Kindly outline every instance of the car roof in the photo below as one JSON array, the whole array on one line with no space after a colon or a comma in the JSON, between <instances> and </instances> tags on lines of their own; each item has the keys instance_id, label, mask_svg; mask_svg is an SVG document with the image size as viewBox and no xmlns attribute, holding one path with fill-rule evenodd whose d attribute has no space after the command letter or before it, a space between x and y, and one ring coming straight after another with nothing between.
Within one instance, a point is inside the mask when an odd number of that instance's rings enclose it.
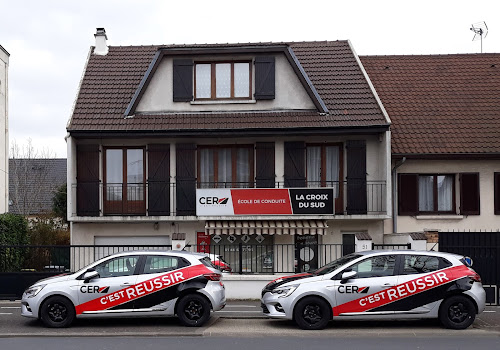
<instances>
[{"instance_id":1,"label":"car roof","mask_svg":"<svg viewBox=\"0 0 500 350\"><path fill-rule=\"evenodd\" d=\"M124 251L112 254L106 257L122 256L131 255L149 255L153 254L164 255L171 255L183 257L192 257L199 258L206 257L206 255L202 253L195 252L191 252L179 250L155 250L151 249L149 250L136 250Z\"/></svg>"},{"instance_id":2,"label":"car roof","mask_svg":"<svg viewBox=\"0 0 500 350\"><path fill-rule=\"evenodd\" d=\"M424 255L430 255L442 257L450 257L460 258L464 255L453 254L455 253L441 252L433 251L415 250L403 249L405 250L391 249L386 250L375 250L356 252L352 253L364 256L382 254L392 254L401 255L405 254Z\"/></svg>"}]
</instances>

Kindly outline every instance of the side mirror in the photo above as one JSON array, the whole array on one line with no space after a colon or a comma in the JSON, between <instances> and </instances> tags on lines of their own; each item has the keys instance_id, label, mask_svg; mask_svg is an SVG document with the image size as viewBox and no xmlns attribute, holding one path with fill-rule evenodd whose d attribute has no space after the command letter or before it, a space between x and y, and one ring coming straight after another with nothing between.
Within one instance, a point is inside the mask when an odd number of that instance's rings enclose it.
<instances>
[{"instance_id":1,"label":"side mirror","mask_svg":"<svg viewBox=\"0 0 500 350\"><path fill-rule=\"evenodd\" d=\"M347 272L343 272L341 278L341 283L344 283L348 281L348 280L353 278L356 277L357 273L356 271L345 271Z\"/></svg>"},{"instance_id":2,"label":"side mirror","mask_svg":"<svg viewBox=\"0 0 500 350\"><path fill-rule=\"evenodd\" d=\"M97 277L99 277L99 273L97 271L93 270L88 270L83 276L84 283L89 283L89 281Z\"/></svg>"}]
</instances>

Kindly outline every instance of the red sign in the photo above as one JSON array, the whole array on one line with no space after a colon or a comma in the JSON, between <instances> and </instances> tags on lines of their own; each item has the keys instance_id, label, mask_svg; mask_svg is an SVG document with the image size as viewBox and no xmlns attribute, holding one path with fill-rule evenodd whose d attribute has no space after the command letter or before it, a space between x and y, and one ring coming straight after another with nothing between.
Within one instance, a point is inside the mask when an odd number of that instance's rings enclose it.
<instances>
[{"instance_id":1,"label":"red sign","mask_svg":"<svg viewBox=\"0 0 500 350\"><path fill-rule=\"evenodd\" d=\"M203 253L210 253L210 244L211 240L210 235L204 232L197 232L197 251Z\"/></svg>"},{"instance_id":2,"label":"red sign","mask_svg":"<svg viewBox=\"0 0 500 350\"><path fill-rule=\"evenodd\" d=\"M231 194L235 216L236 215L291 215L292 211L288 189L231 189Z\"/></svg>"}]
</instances>

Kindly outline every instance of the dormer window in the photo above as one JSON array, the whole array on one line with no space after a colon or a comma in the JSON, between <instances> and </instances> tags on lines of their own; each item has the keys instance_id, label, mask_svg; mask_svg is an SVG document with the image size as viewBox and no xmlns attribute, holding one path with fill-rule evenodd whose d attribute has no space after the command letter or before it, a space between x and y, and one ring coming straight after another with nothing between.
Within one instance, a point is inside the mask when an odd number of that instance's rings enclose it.
<instances>
[{"instance_id":1,"label":"dormer window","mask_svg":"<svg viewBox=\"0 0 500 350\"><path fill-rule=\"evenodd\" d=\"M251 99L252 93L251 66L251 62L247 61L233 61L231 62L203 62L195 63L195 73L194 80L195 100L201 100L238 99Z\"/></svg>"}]
</instances>

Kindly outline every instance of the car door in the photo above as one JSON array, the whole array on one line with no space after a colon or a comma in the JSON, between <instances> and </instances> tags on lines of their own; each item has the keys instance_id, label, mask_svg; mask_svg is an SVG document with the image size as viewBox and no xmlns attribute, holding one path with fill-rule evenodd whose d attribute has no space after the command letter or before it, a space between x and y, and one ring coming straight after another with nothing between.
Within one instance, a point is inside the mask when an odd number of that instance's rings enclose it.
<instances>
[{"instance_id":1,"label":"car door","mask_svg":"<svg viewBox=\"0 0 500 350\"><path fill-rule=\"evenodd\" d=\"M387 254L368 257L359 262L349 266L337 275L334 288L335 292L336 306L333 308L334 316L351 316L374 315L393 315L394 311L383 309L387 298L386 291L396 286L397 279L394 275L396 268L396 260L397 256L393 254ZM342 280L340 277L346 272L352 272L356 273L353 278Z\"/></svg>"},{"instance_id":2,"label":"car door","mask_svg":"<svg viewBox=\"0 0 500 350\"><path fill-rule=\"evenodd\" d=\"M137 283L141 296L136 299L135 304L135 311L145 312L162 311L169 309L173 304L178 296L177 289L179 283L188 278L180 269L190 265L190 264L185 258L170 255L158 254L146 255L143 269L138 276Z\"/></svg>"},{"instance_id":3,"label":"car door","mask_svg":"<svg viewBox=\"0 0 500 350\"><path fill-rule=\"evenodd\" d=\"M89 281L80 280L79 283L78 297L79 303L76 308L77 314L102 314L122 312L132 312L134 300L131 295L127 290L135 285L137 279L136 270L138 267L139 255L129 255L127 256L113 257L108 259L93 267L99 274L99 276Z\"/></svg>"},{"instance_id":4,"label":"car door","mask_svg":"<svg viewBox=\"0 0 500 350\"><path fill-rule=\"evenodd\" d=\"M396 314L423 314L428 313L436 307L439 300L443 298L444 293L443 289L449 288L446 286L439 286L441 283L439 274L435 279L436 272L452 265L443 258L431 255L411 254L406 254L402 256L401 271L398 277L398 286L407 295L400 301L394 305Z\"/></svg>"}]
</instances>

